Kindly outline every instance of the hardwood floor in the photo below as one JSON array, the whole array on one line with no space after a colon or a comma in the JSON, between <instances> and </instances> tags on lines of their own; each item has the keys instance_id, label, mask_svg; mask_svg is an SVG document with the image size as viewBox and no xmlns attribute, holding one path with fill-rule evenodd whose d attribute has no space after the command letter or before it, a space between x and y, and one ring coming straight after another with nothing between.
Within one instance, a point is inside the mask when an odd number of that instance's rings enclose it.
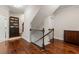
<instances>
[{"instance_id":1,"label":"hardwood floor","mask_svg":"<svg viewBox=\"0 0 79 59\"><path fill-rule=\"evenodd\" d=\"M72 44L62 42L64 41L59 40L55 40L54 43L52 43L46 46L46 50L43 50L34 45L35 44L29 43L23 39L20 38L15 40L11 40L4 42L0 43L0 53L13 54L78 54L79 52L79 46L74 45ZM5 43L5 44L4 45L4 43Z\"/></svg>"}]
</instances>

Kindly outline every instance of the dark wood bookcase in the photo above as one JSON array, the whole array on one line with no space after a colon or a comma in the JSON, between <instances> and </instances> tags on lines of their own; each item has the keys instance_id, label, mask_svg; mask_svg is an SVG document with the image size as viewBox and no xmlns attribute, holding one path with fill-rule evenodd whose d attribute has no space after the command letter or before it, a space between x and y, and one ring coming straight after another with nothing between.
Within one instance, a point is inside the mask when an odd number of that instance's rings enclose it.
<instances>
[{"instance_id":1,"label":"dark wood bookcase","mask_svg":"<svg viewBox=\"0 0 79 59\"><path fill-rule=\"evenodd\" d=\"M10 16L9 21L9 37L14 37L19 36L19 18L17 17Z\"/></svg>"}]
</instances>

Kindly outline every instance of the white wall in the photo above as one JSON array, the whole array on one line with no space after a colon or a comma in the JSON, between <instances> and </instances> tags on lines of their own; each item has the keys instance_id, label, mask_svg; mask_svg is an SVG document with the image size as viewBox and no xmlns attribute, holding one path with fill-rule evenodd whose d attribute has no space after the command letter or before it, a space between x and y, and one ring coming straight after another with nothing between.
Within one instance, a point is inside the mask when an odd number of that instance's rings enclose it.
<instances>
[{"instance_id":1,"label":"white wall","mask_svg":"<svg viewBox=\"0 0 79 59\"><path fill-rule=\"evenodd\" d=\"M79 32L79 6L66 6L65 8L63 7L56 11L54 19L55 23L55 27L54 25L55 31L55 38L58 39L63 40L64 38L63 39L64 35L63 37L64 33L64 30L78 30Z\"/></svg>"},{"instance_id":2,"label":"white wall","mask_svg":"<svg viewBox=\"0 0 79 59\"><path fill-rule=\"evenodd\" d=\"M31 23L34 18L39 10L39 6L31 6L31 5L27 7L24 13L24 32L22 36L23 38L29 42L30 42L30 33Z\"/></svg>"},{"instance_id":3,"label":"white wall","mask_svg":"<svg viewBox=\"0 0 79 59\"><path fill-rule=\"evenodd\" d=\"M19 18L20 18L19 22L19 26L20 34L22 34L22 25L24 22L24 14L21 14Z\"/></svg>"},{"instance_id":4,"label":"white wall","mask_svg":"<svg viewBox=\"0 0 79 59\"><path fill-rule=\"evenodd\" d=\"M5 31L6 35L6 40L9 39L9 11L8 7L4 6L0 6L0 16L1 16L7 21L3 24L2 25L2 26L5 25L5 29L7 29L2 31ZM0 42L3 41L2 39ZM1 30L0 33L2 32ZM2 22L1 21L1 23L2 23ZM1 29L1 28L0 27L0 29ZM1 38L0 37L0 39L1 39Z\"/></svg>"}]
</instances>

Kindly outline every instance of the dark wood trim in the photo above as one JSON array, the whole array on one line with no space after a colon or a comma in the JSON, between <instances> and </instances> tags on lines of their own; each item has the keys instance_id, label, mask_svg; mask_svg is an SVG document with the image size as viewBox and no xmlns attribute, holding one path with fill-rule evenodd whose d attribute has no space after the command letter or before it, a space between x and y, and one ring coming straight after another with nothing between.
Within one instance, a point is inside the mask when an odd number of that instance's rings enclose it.
<instances>
[{"instance_id":1,"label":"dark wood trim","mask_svg":"<svg viewBox=\"0 0 79 59\"><path fill-rule=\"evenodd\" d=\"M53 29L47 29L50 30L55 30Z\"/></svg>"},{"instance_id":2,"label":"dark wood trim","mask_svg":"<svg viewBox=\"0 0 79 59\"><path fill-rule=\"evenodd\" d=\"M44 50L45 48L45 43L44 45L45 40L44 42L44 37L43 38L43 42L42 45ZM43 29L43 37L44 35L44 31L45 33L44 27Z\"/></svg>"},{"instance_id":3,"label":"dark wood trim","mask_svg":"<svg viewBox=\"0 0 79 59\"><path fill-rule=\"evenodd\" d=\"M42 31L44 30L34 29L30 29L30 31Z\"/></svg>"}]
</instances>

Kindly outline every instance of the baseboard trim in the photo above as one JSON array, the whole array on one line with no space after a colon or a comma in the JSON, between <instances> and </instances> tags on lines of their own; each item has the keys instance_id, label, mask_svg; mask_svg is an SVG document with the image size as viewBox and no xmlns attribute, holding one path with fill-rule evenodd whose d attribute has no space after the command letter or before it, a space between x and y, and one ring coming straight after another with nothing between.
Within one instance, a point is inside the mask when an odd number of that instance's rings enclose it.
<instances>
[{"instance_id":1,"label":"baseboard trim","mask_svg":"<svg viewBox=\"0 0 79 59\"><path fill-rule=\"evenodd\" d=\"M64 41L64 40L54 38L54 40L57 40Z\"/></svg>"}]
</instances>

